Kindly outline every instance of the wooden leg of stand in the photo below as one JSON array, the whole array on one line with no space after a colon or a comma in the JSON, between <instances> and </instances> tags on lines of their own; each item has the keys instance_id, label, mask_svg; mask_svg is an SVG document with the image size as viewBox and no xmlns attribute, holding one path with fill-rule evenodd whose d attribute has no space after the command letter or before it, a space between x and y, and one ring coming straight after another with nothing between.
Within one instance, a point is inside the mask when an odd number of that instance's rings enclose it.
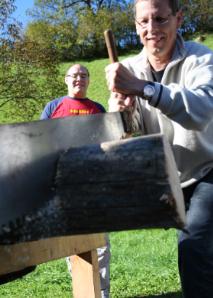
<instances>
[{"instance_id":1,"label":"wooden leg of stand","mask_svg":"<svg viewBox=\"0 0 213 298\"><path fill-rule=\"evenodd\" d=\"M72 269L72 274L73 292L74 298L101 298L100 283L99 269L98 262L97 250L95 248L94 250L84 253L77 255L72 256L70 257Z\"/></svg>"}]
</instances>

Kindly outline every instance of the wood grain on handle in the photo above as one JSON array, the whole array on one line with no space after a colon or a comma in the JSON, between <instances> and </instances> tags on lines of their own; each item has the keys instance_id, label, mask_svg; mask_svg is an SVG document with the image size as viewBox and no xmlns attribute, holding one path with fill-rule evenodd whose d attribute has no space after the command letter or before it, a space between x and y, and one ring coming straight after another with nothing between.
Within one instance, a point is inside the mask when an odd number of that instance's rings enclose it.
<instances>
[{"instance_id":1,"label":"wood grain on handle","mask_svg":"<svg viewBox=\"0 0 213 298\"><path fill-rule=\"evenodd\" d=\"M112 30L108 29L109 30L104 31L104 35L107 48L109 57L111 63L118 62L118 56L116 47L113 32L112 34Z\"/></svg>"},{"instance_id":2,"label":"wood grain on handle","mask_svg":"<svg viewBox=\"0 0 213 298\"><path fill-rule=\"evenodd\" d=\"M119 61L115 42L114 36L111 29L108 29L104 31L104 35L109 57L111 63L114 63ZM121 113L123 120L125 128L126 135L125 138L130 136L130 134L134 131L132 119L132 111L130 110L126 110Z\"/></svg>"}]
</instances>

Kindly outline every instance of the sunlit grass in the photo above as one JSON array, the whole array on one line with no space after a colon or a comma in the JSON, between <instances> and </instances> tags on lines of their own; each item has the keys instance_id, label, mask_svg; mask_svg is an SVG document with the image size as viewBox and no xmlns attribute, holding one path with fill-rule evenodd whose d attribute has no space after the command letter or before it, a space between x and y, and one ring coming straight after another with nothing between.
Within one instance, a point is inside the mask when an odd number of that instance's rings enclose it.
<instances>
[{"instance_id":1,"label":"sunlit grass","mask_svg":"<svg viewBox=\"0 0 213 298\"><path fill-rule=\"evenodd\" d=\"M176 231L172 229L170 230L152 230L134 231L110 233L111 247L111 298L138 297L151 297L155 295L164 298L163 294L170 293L170 297L180 298L180 286L177 268L177 242ZM0 297L11 298L34 297L32 298L71 297L71 281L66 266L65 260L62 259L37 266L36 270L21 279L15 281L1 286L0 289Z\"/></svg>"}]
</instances>

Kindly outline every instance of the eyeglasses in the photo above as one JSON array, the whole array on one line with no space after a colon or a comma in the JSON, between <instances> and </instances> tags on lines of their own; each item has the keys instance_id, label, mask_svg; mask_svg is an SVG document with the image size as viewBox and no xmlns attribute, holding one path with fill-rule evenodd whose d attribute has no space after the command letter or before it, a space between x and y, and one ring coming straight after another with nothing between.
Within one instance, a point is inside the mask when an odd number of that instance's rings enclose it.
<instances>
[{"instance_id":1,"label":"eyeglasses","mask_svg":"<svg viewBox=\"0 0 213 298\"><path fill-rule=\"evenodd\" d=\"M78 79L76 78L79 77L82 79L85 79L89 76L87 74L83 73L72 73L74 74L70 74L66 75L66 77L70 77L74 79Z\"/></svg>"},{"instance_id":2,"label":"eyeglasses","mask_svg":"<svg viewBox=\"0 0 213 298\"><path fill-rule=\"evenodd\" d=\"M169 19L172 14L170 14L166 17L157 16L151 19L156 25L157 26L162 27L168 24L169 23ZM150 21L150 19L146 19L138 20L135 19L135 21L142 29L146 29L147 28Z\"/></svg>"}]
</instances>

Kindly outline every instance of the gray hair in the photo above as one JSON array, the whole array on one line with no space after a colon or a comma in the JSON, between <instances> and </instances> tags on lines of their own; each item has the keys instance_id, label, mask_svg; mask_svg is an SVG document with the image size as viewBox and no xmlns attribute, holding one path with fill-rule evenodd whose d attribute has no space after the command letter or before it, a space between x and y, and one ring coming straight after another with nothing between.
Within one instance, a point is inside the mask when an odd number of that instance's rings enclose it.
<instances>
[{"instance_id":1,"label":"gray hair","mask_svg":"<svg viewBox=\"0 0 213 298\"><path fill-rule=\"evenodd\" d=\"M181 4L180 6L180 1L178 0L167 0L170 7L172 11L172 14L175 15L176 15L176 13L180 10ZM148 1L146 0L134 0L134 14L136 14L135 8L137 3L141 1Z\"/></svg>"}]
</instances>

